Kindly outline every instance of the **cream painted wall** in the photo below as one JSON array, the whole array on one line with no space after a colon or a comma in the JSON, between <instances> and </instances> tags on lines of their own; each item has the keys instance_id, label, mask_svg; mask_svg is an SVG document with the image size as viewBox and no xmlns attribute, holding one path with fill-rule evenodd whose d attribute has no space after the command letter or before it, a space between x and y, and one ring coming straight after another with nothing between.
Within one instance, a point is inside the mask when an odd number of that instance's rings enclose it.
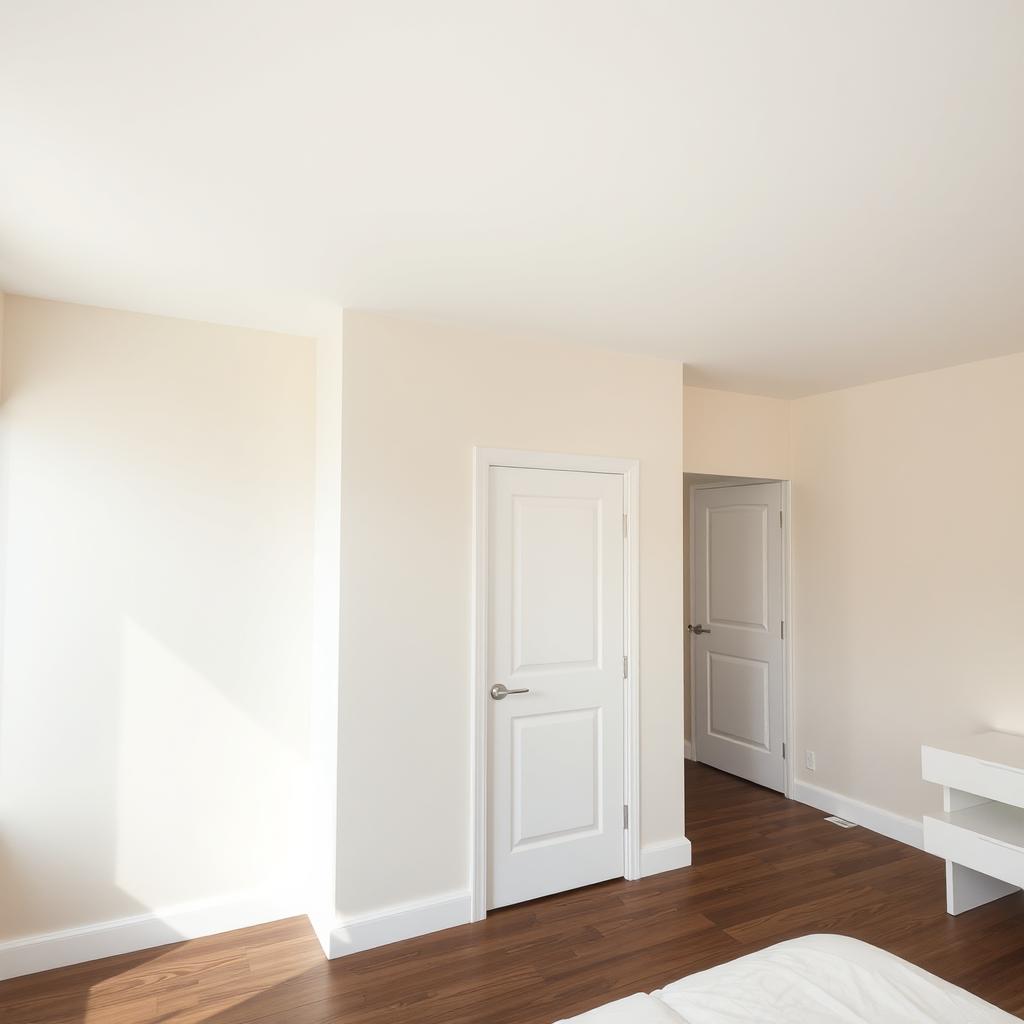
<instances>
[{"instance_id":1,"label":"cream painted wall","mask_svg":"<svg viewBox=\"0 0 1024 1024\"><path fill-rule=\"evenodd\" d=\"M283 884L301 876L308 720L313 469L313 346L305 339L10 296L4 312L3 459L4 639L0 710L0 940L68 928Z\"/></svg>"},{"instance_id":2,"label":"cream painted wall","mask_svg":"<svg viewBox=\"0 0 1024 1024\"><path fill-rule=\"evenodd\" d=\"M470 720L469 699L472 450L474 445L636 457L641 460L642 743L643 843L679 838L683 831L682 725L682 367L676 363L592 349L499 338L377 315L345 313L343 397L341 778L338 908L343 915L359 915L393 904L468 890Z\"/></svg>"},{"instance_id":3,"label":"cream painted wall","mask_svg":"<svg viewBox=\"0 0 1024 1024\"><path fill-rule=\"evenodd\" d=\"M311 340L0 295L0 487L0 642L0 941L252 890L287 887L304 877L310 652L317 652L318 717L331 718L337 606L343 618L337 761L329 728L323 757L342 781L337 831L337 907L345 917L466 889L468 864L471 451L474 444L638 457L642 460L643 843L682 835L683 473L793 479L795 764L800 779L911 818L939 800L919 779L919 744L926 737L994 727L1024 733L1024 597L1018 582L1023 563L1024 354L790 402L684 387L678 364L599 350L492 336L369 314L346 313L343 336ZM311 638L313 602L323 616L320 640ZM802 769L805 749L816 750L817 772ZM314 508L320 575L313 577Z\"/></svg>"},{"instance_id":4,"label":"cream painted wall","mask_svg":"<svg viewBox=\"0 0 1024 1024\"><path fill-rule=\"evenodd\" d=\"M793 484L796 758L797 778L914 819L940 802L937 790L920 782L920 742L930 737L995 729L1024 733L1024 529L1024 355L1015 355L799 400L793 403ZM806 748L816 751L817 772L802 768Z\"/></svg>"},{"instance_id":5,"label":"cream painted wall","mask_svg":"<svg viewBox=\"0 0 1024 1024\"><path fill-rule=\"evenodd\" d=\"M684 414L684 466L687 473L778 479L788 479L790 475L789 435L791 403L787 400L686 386L685 391Z\"/></svg>"}]
</instances>

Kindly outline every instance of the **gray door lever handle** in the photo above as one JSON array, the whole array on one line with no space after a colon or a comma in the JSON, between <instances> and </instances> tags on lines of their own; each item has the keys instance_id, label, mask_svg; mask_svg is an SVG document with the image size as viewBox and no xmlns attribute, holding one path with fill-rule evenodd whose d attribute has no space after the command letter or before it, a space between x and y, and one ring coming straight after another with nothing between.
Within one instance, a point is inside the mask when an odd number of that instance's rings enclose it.
<instances>
[{"instance_id":1,"label":"gray door lever handle","mask_svg":"<svg viewBox=\"0 0 1024 1024\"><path fill-rule=\"evenodd\" d=\"M504 684L499 683L492 686L490 690L490 696L495 700L502 700L509 695L514 694L521 694L530 692L529 688L508 689Z\"/></svg>"}]
</instances>

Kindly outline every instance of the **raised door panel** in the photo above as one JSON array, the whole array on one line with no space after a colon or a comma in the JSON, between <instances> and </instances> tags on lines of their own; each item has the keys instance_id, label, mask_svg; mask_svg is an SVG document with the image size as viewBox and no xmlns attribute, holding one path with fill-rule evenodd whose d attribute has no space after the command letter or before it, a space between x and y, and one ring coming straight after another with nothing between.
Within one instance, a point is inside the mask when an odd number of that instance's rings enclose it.
<instances>
[{"instance_id":1,"label":"raised door panel","mask_svg":"<svg viewBox=\"0 0 1024 1024\"><path fill-rule=\"evenodd\" d=\"M521 496L513 497L512 603L513 673L597 667L600 663L601 623L601 595L600 502L587 498Z\"/></svg>"},{"instance_id":2,"label":"raised door panel","mask_svg":"<svg viewBox=\"0 0 1024 1024\"><path fill-rule=\"evenodd\" d=\"M764 661L709 652L706 666L708 720L707 727L708 735L740 743L766 751L770 749L769 702L769 664Z\"/></svg>"},{"instance_id":3,"label":"raised door panel","mask_svg":"<svg viewBox=\"0 0 1024 1024\"><path fill-rule=\"evenodd\" d=\"M514 718L512 749L513 763L513 850L577 838L600 830L602 803L602 716L600 707L535 715L519 715Z\"/></svg>"},{"instance_id":4,"label":"raised door panel","mask_svg":"<svg viewBox=\"0 0 1024 1024\"><path fill-rule=\"evenodd\" d=\"M707 509L706 535L708 572L706 577L707 595L706 602L708 623L767 631L769 611L768 577L769 571L768 535L768 509L766 505L738 504Z\"/></svg>"}]
</instances>

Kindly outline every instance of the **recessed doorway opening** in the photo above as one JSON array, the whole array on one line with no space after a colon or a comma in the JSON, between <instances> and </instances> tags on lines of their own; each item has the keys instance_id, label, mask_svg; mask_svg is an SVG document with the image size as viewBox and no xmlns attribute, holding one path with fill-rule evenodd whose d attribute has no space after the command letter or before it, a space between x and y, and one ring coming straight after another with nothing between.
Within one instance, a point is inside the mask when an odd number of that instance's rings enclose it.
<instances>
[{"instance_id":1,"label":"recessed doorway opening","mask_svg":"<svg viewBox=\"0 0 1024 1024\"><path fill-rule=\"evenodd\" d=\"M685 733L687 757L788 795L791 789L792 761L786 742L790 734L789 659L789 484L785 481L685 473L686 554L685 645L687 719Z\"/></svg>"}]
</instances>

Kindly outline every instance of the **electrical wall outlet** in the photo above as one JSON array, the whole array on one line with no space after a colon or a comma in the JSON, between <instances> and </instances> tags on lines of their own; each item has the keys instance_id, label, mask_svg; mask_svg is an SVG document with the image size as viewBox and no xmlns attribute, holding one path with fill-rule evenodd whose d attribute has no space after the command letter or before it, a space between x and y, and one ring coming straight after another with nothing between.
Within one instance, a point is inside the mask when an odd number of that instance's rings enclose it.
<instances>
[{"instance_id":1,"label":"electrical wall outlet","mask_svg":"<svg viewBox=\"0 0 1024 1024\"><path fill-rule=\"evenodd\" d=\"M810 771L816 771L816 763L815 752L810 750L805 750L805 768Z\"/></svg>"}]
</instances>

